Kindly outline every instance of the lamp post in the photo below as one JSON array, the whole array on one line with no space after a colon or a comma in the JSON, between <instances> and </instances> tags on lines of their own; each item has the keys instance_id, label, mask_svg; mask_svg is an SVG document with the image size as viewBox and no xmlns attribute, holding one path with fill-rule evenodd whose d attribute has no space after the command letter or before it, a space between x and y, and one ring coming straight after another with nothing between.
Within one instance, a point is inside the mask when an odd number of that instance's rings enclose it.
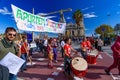
<instances>
[{"instance_id":1,"label":"lamp post","mask_svg":"<svg viewBox=\"0 0 120 80\"><path fill-rule=\"evenodd\" d=\"M105 36L105 28L102 28L103 37L103 41L105 41L105 38L104 40ZM105 43L104 44L105 46Z\"/></svg>"},{"instance_id":2,"label":"lamp post","mask_svg":"<svg viewBox=\"0 0 120 80\"><path fill-rule=\"evenodd\" d=\"M107 14L108 18L108 24L110 24L110 13Z\"/></svg>"}]
</instances>

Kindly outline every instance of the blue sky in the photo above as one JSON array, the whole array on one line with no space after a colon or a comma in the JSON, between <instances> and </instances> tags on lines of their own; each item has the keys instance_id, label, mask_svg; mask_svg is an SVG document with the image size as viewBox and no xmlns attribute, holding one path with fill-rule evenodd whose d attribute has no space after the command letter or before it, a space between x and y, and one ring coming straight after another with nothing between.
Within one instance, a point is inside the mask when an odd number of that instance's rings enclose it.
<instances>
[{"instance_id":1,"label":"blue sky","mask_svg":"<svg viewBox=\"0 0 120 80\"><path fill-rule=\"evenodd\" d=\"M72 8L72 11L68 12L65 12L64 15L65 18L67 23L71 22L75 23L76 22L72 19L72 15L74 11L80 9L82 12L84 16L85 33L86 35L90 35L94 33L95 28L101 25L102 24L107 24L112 26L113 28L116 24L120 23L120 0L0 0L0 33L3 33L6 27L8 26L12 26L16 28L16 26L13 15L12 14L11 4L12 4L28 12L31 12L32 14L32 10L34 7L34 14L45 13L43 14L64 9ZM55 14L49 15L50 19L58 22L60 17L58 12ZM110 14L110 16L106 16L109 14Z\"/></svg>"}]
</instances>

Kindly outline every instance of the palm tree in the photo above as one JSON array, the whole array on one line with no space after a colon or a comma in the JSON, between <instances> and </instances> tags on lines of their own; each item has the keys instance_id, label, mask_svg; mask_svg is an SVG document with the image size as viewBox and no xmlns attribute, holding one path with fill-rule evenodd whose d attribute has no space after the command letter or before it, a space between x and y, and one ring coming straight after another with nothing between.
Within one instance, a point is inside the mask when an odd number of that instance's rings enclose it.
<instances>
[{"instance_id":1,"label":"palm tree","mask_svg":"<svg viewBox=\"0 0 120 80\"><path fill-rule=\"evenodd\" d=\"M72 16L75 21L77 25L77 31L79 32L78 35L79 36L84 36L85 34L84 33L84 29L83 16L82 12L80 10L76 10L73 14L73 16Z\"/></svg>"},{"instance_id":2,"label":"palm tree","mask_svg":"<svg viewBox=\"0 0 120 80\"><path fill-rule=\"evenodd\" d=\"M76 10L73 14L73 18L78 26L80 26L80 23L83 19L83 15L81 11L80 10Z\"/></svg>"}]
</instances>

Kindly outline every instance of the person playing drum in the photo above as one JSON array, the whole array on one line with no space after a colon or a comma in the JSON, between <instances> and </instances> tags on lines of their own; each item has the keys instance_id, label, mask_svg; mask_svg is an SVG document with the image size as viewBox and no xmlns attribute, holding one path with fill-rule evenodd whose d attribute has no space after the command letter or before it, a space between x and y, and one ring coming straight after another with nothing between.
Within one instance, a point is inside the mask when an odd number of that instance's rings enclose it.
<instances>
[{"instance_id":1,"label":"person playing drum","mask_svg":"<svg viewBox=\"0 0 120 80\"><path fill-rule=\"evenodd\" d=\"M70 38L66 38L65 40L64 51L65 56L64 59L64 70L66 74L66 70L66 69L69 69L69 70L67 70L69 72L67 72L70 76L70 64L71 58L72 58L71 54L72 50L75 54L76 53L78 52L74 49L73 48L71 45L71 39Z\"/></svg>"},{"instance_id":2,"label":"person playing drum","mask_svg":"<svg viewBox=\"0 0 120 80\"><path fill-rule=\"evenodd\" d=\"M86 59L87 53L87 51L91 51L92 50L92 46L89 40L89 38L84 37L83 40L80 45L81 47L81 54L84 59Z\"/></svg>"}]
</instances>

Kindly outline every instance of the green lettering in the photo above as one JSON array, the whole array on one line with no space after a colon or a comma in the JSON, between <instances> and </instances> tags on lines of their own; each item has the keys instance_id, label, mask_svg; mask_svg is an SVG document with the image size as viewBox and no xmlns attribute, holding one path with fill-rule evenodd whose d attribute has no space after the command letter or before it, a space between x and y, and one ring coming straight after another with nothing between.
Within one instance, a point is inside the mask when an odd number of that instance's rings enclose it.
<instances>
[{"instance_id":1,"label":"green lettering","mask_svg":"<svg viewBox=\"0 0 120 80\"><path fill-rule=\"evenodd\" d=\"M22 20L24 20L28 18L28 13L27 12L23 12L23 16Z\"/></svg>"},{"instance_id":2,"label":"green lettering","mask_svg":"<svg viewBox=\"0 0 120 80\"><path fill-rule=\"evenodd\" d=\"M18 9L17 12L16 17L22 19L22 13L20 9Z\"/></svg>"},{"instance_id":3,"label":"green lettering","mask_svg":"<svg viewBox=\"0 0 120 80\"><path fill-rule=\"evenodd\" d=\"M40 23L38 21L39 17L37 16L35 16L35 20L34 20L36 25L37 24Z\"/></svg>"},{"instance_id":4,"label":"green lettering","mask_svg":"<svg viewBox=\"0 0 120 80\"><path fill-rule=\"evenodd\" d=\"M36 17L32 14L29 14L28 21L28 22L33 23L34 23L34 18Z\"/></svg>"}]
</instances>

